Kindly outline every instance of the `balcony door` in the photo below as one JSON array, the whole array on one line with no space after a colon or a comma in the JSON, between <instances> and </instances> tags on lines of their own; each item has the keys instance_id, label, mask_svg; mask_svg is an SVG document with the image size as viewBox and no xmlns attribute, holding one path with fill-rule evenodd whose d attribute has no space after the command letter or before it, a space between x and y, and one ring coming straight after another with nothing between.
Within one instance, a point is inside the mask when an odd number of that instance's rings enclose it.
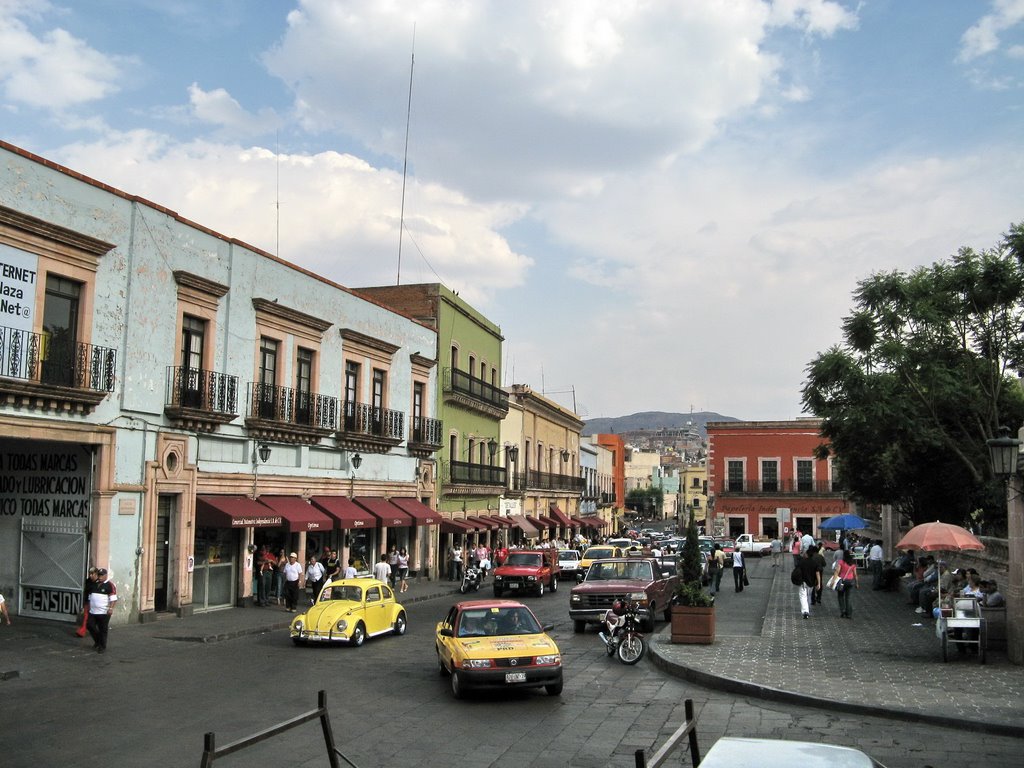
<instances>
[{"instance_id":1,"label":"balcony door","mask_svg":"<svg viewBox=\"0 0 1024 768\"><path fill-rule=\"evenodd\" d=\"M360 364L347 360L345 367L344 412L344 426L346 431L354 431L357 426L357 412L360 371Z\"/></svg>"},{"instance_id":2,"label":"balcony door","mask_svg":"<svg viewBox=\"0 0 1024 768\"><path fill-rule=\"evenodd\" d=\"M372 433L376 435L383 435L384 431L383 417L384 411L384 397L386 374L384 370L374 368L372 382Z\"/></svg>"},{"instance_id":3,"label":"balcony door","mask_svg":"<svg viewBox=\"0 0 1024 768\"><path fill-rule=\"evenodd\" d=\"M278 341L261 336L260 346L259 372L258 417L271 419L276 418L277 410L277 397Z\"/></svg>"},{"instance_id":4,"label":"balcony door","mask_svg":"<svg viewBox=\"0 0 1024 768\"><path fill-rule=\"evenodd\" d=\"M76 354L81 284L56 275L47 274L43 319L43 335L41 382L63 386L75 386L75 375L80 366L76 365Z\"/></svg>"},{"instance_id":5,"label":"balcony door","mask_svg":"<svg viewBox=\"0 0 1024 768\"><path fill-rule=\"evenodd\" d=\"M179 395L180 405L193 408L203 408L203 369L206 322L190 315L184 315L182 319L181 358L181 389Z\"/></svg>"},{"instance_id":6,"label":"balcony door","mask_svg":"<svg viewBox=\"0 0 1024 768\"><path fill-rule=\"evenodd\" d=\"M304 425L311 425L313 417L312 398L313 351L299 347L296 362L295 403L295 422Z\"/></svg>"}]
</instances>

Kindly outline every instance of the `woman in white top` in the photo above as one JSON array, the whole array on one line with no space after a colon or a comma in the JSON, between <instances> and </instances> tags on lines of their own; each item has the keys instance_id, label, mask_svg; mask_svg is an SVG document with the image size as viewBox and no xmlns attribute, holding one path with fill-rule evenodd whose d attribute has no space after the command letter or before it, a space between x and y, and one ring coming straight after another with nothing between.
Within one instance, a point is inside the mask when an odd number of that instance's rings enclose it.
<instances>
[{"instance_id":1,"label":"woman in white top","mask_svg":"<svg viewBox=\"0 0 1024 768\"><path fill-rule=\"evenodd\" d=\"M398 587L399 592L405 593L408 589L407 578L409 570L409 556L405 548L403 547L398 551L397 560L398 579L399 583Z\"/></svg>"}]
</instances>

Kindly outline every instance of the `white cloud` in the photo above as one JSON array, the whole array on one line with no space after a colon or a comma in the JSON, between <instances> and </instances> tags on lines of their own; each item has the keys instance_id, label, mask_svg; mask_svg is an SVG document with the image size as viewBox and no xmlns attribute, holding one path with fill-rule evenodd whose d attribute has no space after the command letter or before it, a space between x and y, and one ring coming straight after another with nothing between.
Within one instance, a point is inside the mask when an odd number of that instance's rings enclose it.
<instances>
[{"instance_id":1,"label":"white cloud","mask_svg":"<svg viewBox=\"0 0 1024 768\"><path fill-rule=\"evenodd\" d=\"M35 108L58 110L99 100L115 92L122 75L121 69L132 60L103 54L61 28L54 28L37 35L25 24L25 17L36 19L49 5L42 3L19 4L7 1L0 5L0 83L6 100Z\"/></svg>"},{"instance_id":2,"label":"white cloud","mask_svg":"<svg viewBox=\"0 0 1024 768\"><path fill-rule=\"evenodd\" d=\"M190 104L194 115L201 121L227 129L233 136L264 135L281 126L282 122L272 109L262 109L257 115L247 111L225 89L219 88L207 92L194 82L188 90Z\"/></svg>"},{"instance_id":3,"label":"white cloud","mask_svg":"<svg viewBox=\"0 0 1024 768\"><path fill-rule=\"evenodd\" d=\"M1000 34L1024 21L1024 0L994 0L992 4L992 12L984 16L964 33L961 40L961 46L957 59L961 62L968 62L996 51L1000 44Z\"/></svg>"}]
</instances>

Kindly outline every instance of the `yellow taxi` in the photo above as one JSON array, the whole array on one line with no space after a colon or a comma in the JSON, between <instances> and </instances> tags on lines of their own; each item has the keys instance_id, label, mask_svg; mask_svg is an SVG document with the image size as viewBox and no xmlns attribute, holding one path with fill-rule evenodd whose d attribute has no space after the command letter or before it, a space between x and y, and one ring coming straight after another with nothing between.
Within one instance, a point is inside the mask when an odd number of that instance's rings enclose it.
<instances>
[{"instance_id":1,"label":"yellow taxi","mask_svg":"<svg viewBox=\"0 0 1024 768\"><path fill-rule=\"evenodd\" d=\"M559 696L563 688L561 655L557 645L547 633L554 625L542 626L529 608L519 602L508 600L477 600L461 602L452 606L443 620L436 626L436 652L440 675L449 677L451 692L455 698L462 698L469 689L510 689L543 687L549 696Z\"/></svg>"},{"instance_id":2,"label":"yellow taxi","mask_svg":"<svg viewBox=\"0 0 1024 768\"><path fill-rule=\"evenodd\" d=\"M593 561L600 559L614 558L623 556L623 552L622 548L618 546L600 545L594 545L585 550L580 561L580 573L585 573Z\"/></svg>"},{"instance_id":3,"label":"yellow taxi","mask_svg":"<svg viewBox=\"0 0 1024 768\"><path fill-rule=\"evenodd\" d=\"M385 634L404 635L407 628L407 613L397 601L393 591L388 584L374 579L356 578L328 582L322 589L315 604L304 613L295 617L290 626L290 637L297 646L312 643L344 643L357 647L362 645L366 638Z\"/></svg>"}]
</instances>

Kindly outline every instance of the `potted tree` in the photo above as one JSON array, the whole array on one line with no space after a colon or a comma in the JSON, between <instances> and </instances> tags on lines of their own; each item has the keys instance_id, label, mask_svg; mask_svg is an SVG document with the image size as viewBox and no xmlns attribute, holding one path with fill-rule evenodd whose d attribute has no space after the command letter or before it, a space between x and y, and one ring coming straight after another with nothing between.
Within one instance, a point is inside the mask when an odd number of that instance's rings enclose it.
<instances>
[{"instance_id":1,"label":"potted tree","mask_svg":"<svg viewBox=\"0 0 1024 768\"><path fill-rule=\"evenodd\" d=\"M672 598L671 619L671 643L694 643L709 644L714 642L715 628L714 597L703 590L701 583L701 554L695 519L691 510L682 552L680 567L680 578Z\"/></svg>"}]
</instances>

